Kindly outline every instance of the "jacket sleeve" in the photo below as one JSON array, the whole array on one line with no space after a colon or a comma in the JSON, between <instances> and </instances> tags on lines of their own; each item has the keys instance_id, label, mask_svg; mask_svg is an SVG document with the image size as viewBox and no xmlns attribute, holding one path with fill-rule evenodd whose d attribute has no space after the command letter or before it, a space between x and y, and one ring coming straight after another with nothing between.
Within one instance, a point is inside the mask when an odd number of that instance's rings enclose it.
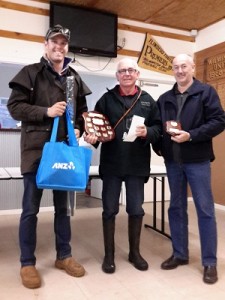
<instances>
[{"instance_id":1,"label":"jacket sleeve","mask_svg":"<svg viewBox=\"0 0 225 300\"><path fill-rule=\"evenodd\" d=\"M160 118L160 135L157 140L155 140L152 144L152 148L155 153L159 156L162 156L162 147L163 131L163 124L160 111L160 101L159 103L160 96L159 98L156 102L156 103L158 110Z\"/></svg>"},{"instance_id":2,"label":"jacket sleeve","mask_svg":"<svg viewBox=\"0 0 225 300\"><path fill-rule=\"evenodd\" d=\"M160 136L159 140L156 142L152 144L152 148L155 153L159 156L162 156L162 136Z\"/></svg>"},{"instance_id":3,"label":"jacket sleeve","mask_svg":"<svg viewBox=\"0 0 225 300\"><path fill-rule=\"evenodd\" d=\"M9 98L7 105L8 111L9 111L11 116L16 120L22 121L25 122L40 122L44 120L46 118L47 114L47 109L46 107L42 107L30 104L30 95L29 91L21 87L18 87L13 89Z\"/></svg>"},{"instance_id":4,"label":"jacket sleeve","mask_svg":"<svg viewBox=\"0 0 225 300\"><path fill-rule=\"evenodd\" d=\"M149 117L146 125L147 129L147 142L152 144L156 144L159 140L161 136L162 132L162 124L159 109L157 103L152 98L151 103L151 112L149 115Z\"/></svg>"},{"instance_id":5,"label":"jacket sleeve","mask_svg":"<svg viewBox=\"0 0 225 300\"><path fill-rule=\"evenodd\" d=\"M33 88L35 79L37 74L42 67L40 64L32 64L34 65L29 65L22 68L13 79L9 82L9 86L12 90L11 94L8 101L7 107L12 117L17 120L22 121L41 122L46 116L47 112L47 108L35 105L32 102L32 98L34 89Z\"/></svg>"},{"instance_id":6,"label":"jacket sleeve","mask_svg":"<svg viewBox=\"0 0 225 300\"><path fill-rule=\"evenodd\" d=\"M82 115L82 113L87 111L88 109L87 105L86 96L91 94L92 93L91 91L81 78L78 73L74 70L72 71L75 72L75 79L77 91L75 91L75 93L77 96L77 98L75 100L76 105L75 106L75 128L80 130L80 135L82 135L84 131L84 121Z\"/></svg>"},{"instance_id":7,"label":"jacket sleeve","mask_svg":"<svg viewBox=\"0 0 225 300\"><path fill-rule=\"evenodd\" d=\"M225 114L223 109L221 105L219 97L216 91L212 86L208 85L206 85L206 87L202 96L203 109L204 117L204 123L200 126L194 129L191 129L189 132L191 136L192 140L192 142L198 142L205 141L211 139L223 131L224 131L225 127Z\"/></svg>"},{"instance_id":8,"label":"jacket sleeve","mask_svg":"<svg viewBox=\"0 0 225 300\"><path fill-rule=\"evenodd\" d=\"M86 97L84 96L80 97L78 96L76 100L76 113L75 124L75 128L80 130L80 135L82 135L84 131L84 120L82 116L82 113L87 111L88 110L87 106Z\"/></svg>"}]
</instances>

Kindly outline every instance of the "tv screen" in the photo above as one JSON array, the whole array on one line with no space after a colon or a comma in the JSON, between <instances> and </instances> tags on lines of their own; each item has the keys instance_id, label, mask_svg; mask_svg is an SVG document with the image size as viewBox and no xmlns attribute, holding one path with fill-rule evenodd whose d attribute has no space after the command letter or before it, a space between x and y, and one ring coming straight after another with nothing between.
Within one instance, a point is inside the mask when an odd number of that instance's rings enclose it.
<instances>
[{"instance_id":1,"label":"tv screen","mask_svg":"<svg viewBox=\"0 0 225 300\"><path fill-rule=\"evenodd\" d=\"M62 3L50 2L50 27L59 24L71 30L71 36L69 46L69 51L76 53L84 54L89 55L109 57L117 57L117 25L118 19L116 14L114 14L97 10L88 9L81 7L70 5L66 5Z\"/></svg>"}]
</instances>

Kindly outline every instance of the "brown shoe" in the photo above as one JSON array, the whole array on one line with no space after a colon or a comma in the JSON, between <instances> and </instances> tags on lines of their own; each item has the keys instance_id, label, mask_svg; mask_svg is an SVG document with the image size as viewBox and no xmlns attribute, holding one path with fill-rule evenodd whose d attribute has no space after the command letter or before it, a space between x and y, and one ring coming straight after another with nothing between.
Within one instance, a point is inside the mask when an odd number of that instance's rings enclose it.
<instances>
[{"instance_id":1,"label":"brown shoe","mask_svg":"<svg viewBox=\"0 0 225 300\"><path fill-rule=\"evenodd\" d=\"M188 259L183 259L177 258L172 255L171 257L170 257L161 264L161 269L166 270L171 270L176 268L181 265L187 265L189 263Z\"/></svg>"},{"instance_id":2,"label":"brown shoe","mask_svg":"<svg viewBox=\"0 0 225 300\"><path fill-rule=\"evenodd\" d=\"M85 270L82 265L81 265L77 262L71 257L61 260L57 259L55 262L55 267L59 269L65 270L67 273L68 274L75 277L80 277L84 276L85 272Z\"/></svg>"},{"instance_id":3,"label":"brown shoe","mask_svg":"<svg viewBox=\"0 0 225 300\"><path fill-rule=\"evenodd\" d=\"M203 281L206 283L210 284L214 284L218 279L217 270L216 266L205 266L204 268Z\"/></svg>"},{"instance_id":4,"label":"brown shoe","mask_svg":"<svg viewBox=\"0 0 225 300\"><path fill-rule=\"evenodd\" d=\"M38 288L41 286L41 279L39 274L37 270L34 265L28 265L30 266L25 266L21 268L20 273L20 274L22 281L23 285L27 288L33 289Z\"/></svg>"}]
</instances>

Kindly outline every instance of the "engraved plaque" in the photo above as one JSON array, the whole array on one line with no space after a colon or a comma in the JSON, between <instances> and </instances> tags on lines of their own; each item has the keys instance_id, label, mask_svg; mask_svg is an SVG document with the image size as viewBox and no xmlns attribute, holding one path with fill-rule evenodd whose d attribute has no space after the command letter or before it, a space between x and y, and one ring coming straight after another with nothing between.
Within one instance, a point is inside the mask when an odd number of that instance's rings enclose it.
<instances>
[{"instance_id":1,"label":"engraved plaque","mask_svg":"<svg viewBox=\"0 0 225 300\"><path fill-rule=\"evenodd\" d=\"M84 112L82 115L84 119L85 125L85 131L89 134L94 134L98 137L98 141L102 142L106 142L111 140L115 138L115 134L114 130L110 124L108 119L106 116L95 111L91 111L89 112Z\"/></svg>"},{"instance_id":2,"label":"engraved plaque","mask_svg":"<svg viewBox=\"0 0 225 300\"><path fill-rule=\"evenodd\" d=\"M225 78L225 53L223 53L207 58L205 61L206 80L208 82L209 82L222 79Z\"/></svg>"}]
</instances>

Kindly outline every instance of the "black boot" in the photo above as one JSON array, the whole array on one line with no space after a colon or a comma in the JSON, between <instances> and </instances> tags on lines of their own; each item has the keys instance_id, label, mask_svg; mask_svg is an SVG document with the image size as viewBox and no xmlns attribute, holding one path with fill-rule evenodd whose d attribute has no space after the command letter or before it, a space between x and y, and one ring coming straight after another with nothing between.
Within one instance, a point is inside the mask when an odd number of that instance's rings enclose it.
<instances>
[{"instance_id":1,"label":"black boot","mask_svg":"<svg viewBox=\"0 0 225 300\"><path fill-rule=\"evenodd\" d=\"M129 254L129 261L133 264L136 269L143 271L148 269L148 264L140 254L139 250L140 240L141 231L142 225L142 221L143 217L129 216L128 226L129 238L130 251Z\"/></svg>"},{"instance_id":2,"label":"black boot","mask_svg":"<svg viewBox=\"0 0 225 300\"><path fill-rule=\"evenodd\" d=\"M105 254L102 266L102 270L106 273L114 273L115 271L114 255L115 249L114 243L115 223L115 218L108 220L104 220L103 218L103 232L104 242Z\"/></svg>"}]
</instances>

